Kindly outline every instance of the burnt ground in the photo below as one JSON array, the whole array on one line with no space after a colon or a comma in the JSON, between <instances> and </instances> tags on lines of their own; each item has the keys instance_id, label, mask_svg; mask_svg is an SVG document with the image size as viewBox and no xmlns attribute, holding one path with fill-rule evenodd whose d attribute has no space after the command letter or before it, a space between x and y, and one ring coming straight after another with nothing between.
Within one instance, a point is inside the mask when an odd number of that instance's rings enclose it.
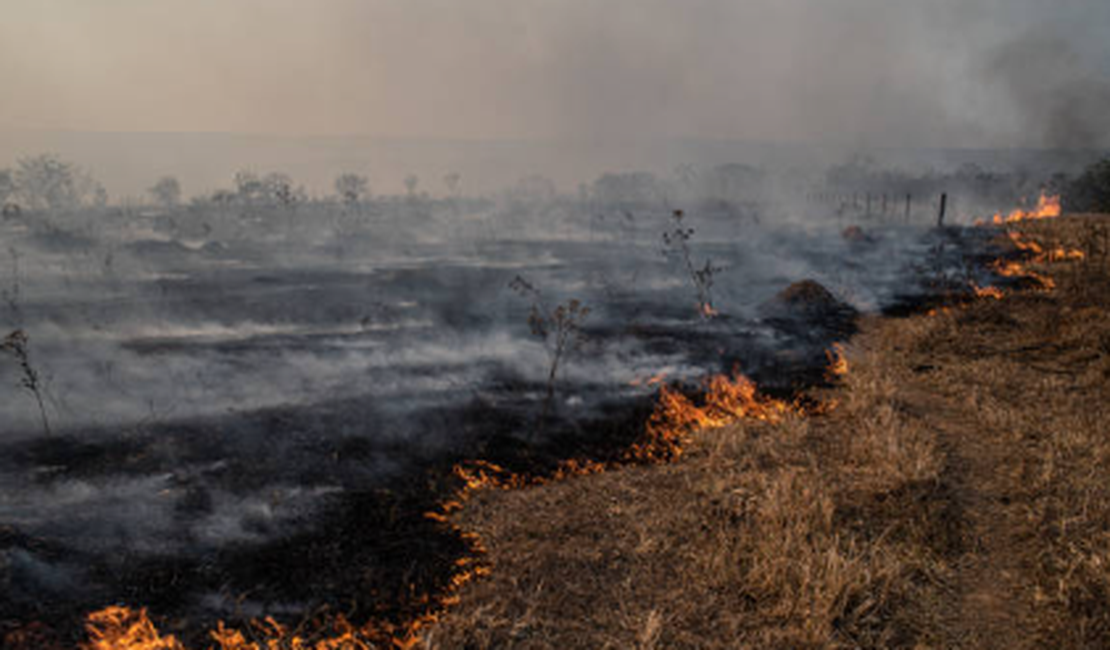
<instances>
[{"instance_id":1,"label":"burnt ground","mask_svg":"<svg viewBox=\"0 0 1110 650\"><path fill-rule=\"evenodd\" d=\"M202 645L213 615L191 609L197 593L220 593L232 599L249 595L251 603L234 617L221 616L232 624L288 606L294 620L310 612L345 612L355 621L382 620L403 623L426 611L428 597L448 592L456 561L469 552L457 531L424 517L459 486L449 470L455 462L476 457L495 462L523 475L543 476L568 457L612 462L637 438L652 407L651 400L618 401L599 407L593 419L547 423L542 443L520 438L519 431L534 425L534 410L511 408L511 398L493 403L477 398L464 407L444 416L462 430L473 429L457 448L423 457L402 449L405 465L389 476L405 475L418 480L350 493L336 500L305 532L262 545L225 548L215 555L127 558L81 557L11 529L0 530L0 542L7 551L39 561L79 564L96 588L76 595L60 584L57 599L19 593L19 573L5 566L4 630L26 629L28 622L51 621L51 627L42 632L41 647L69 647L82 637L81 615L108 602L140 603L151 608L163 628L190 643ZM822 383L827 345L854 333L854 314L819 300L806 302L804 289L800 308L789 291L783 303L766 305L765 319L776 328L790 354L755 360L749 354L722 355L716 336L734 336L726 324L718 334L678 328L635 328L626 333L661 349L683 349L715 371L727 371L739 360L755 367L755 377L783 398ZM201 439L218 426L202 421L175 423L171 430L154 427L146 433L104 445L79 443L73 438L34 441L9 450L6 461L26 463L75 476L93 476L105 472L146 472L147 448L170 437ZM343 428L349 422L328 420L328 412L359 420L376 416L356 404L307 414L294 409L275 409L239 416L232 429L259 431L246 439L266 441L265 431L276 426L291 429ZM343 463L360 464L380 457L383 451L356 437L341 438L325 443L335 447L315 456L336 458L336 467L306 466L297 481L311 485L320 473L347 471ZM959 241L966 233L954 229L936 234L938 267L945 265L942 258L976 246ZM203 490L184 490L179 506L183 517L209 507ZM248 480L259 467L220 467L225 484ZM506 377L503 395L536 393L536 388ZM929 306L920 292L903 299L907 312ZM645 468L643 476L654 485L658 476ZM189 458L190 463L203 465L205 458ZM921 275L934 281L928 268ZM926 285L925 296L937 292Z\"/></svg>"}]
</instances>

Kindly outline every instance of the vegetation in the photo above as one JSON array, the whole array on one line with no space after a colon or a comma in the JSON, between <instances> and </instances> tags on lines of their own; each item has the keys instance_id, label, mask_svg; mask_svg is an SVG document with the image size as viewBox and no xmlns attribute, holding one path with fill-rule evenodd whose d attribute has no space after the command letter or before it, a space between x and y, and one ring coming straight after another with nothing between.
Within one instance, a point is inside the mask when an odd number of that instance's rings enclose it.
<instances>
[{"instance_id":1,"label":"vegetation","mask_svg":"<svg viewBox=\"0 0 1110 650\"><path fill-rule=\"evenodd\" d=\"M711 291L715 275L723 269L713 266L710 259L706 260L704 266L696 266L693 261L689 243L694 234L694 229L686 226L684 222L684 211L675 209L672 213L672 229L663 234L662 239L665 247L664 252L679 257L696 295L698 313L705 319L718 315L712 303Z\"/></svg>"},{"instance_id":2,"label":"vegetation","mask_svg":"<svg viewBox=\"0 0 1110 650\"><path fill-rule=\"evenodd\" d=\"M582 324L591 311L577 299L571 299L552 308L546 304L541 291L518 274L510 284L510 288L531 302L528 321L532 335L542 340L548 357L548 366L546 374L545 395L540 420L540 428L541 432L553 410L556 386L560 370L564 367L571 355L579 349L583 342Z\"/></svg>"},{"instance_id":3,"label":"vegetation","mask_svg":"<svg viewBox=\"0 0 1110 650\"><path fill-rule=\"evenodd\" d=\"M454 521L479 535L488 549L492 575L465 588L460 604L427 636L428 647L824 648L829 647L1106 647L1110 642L1110 550L1105 541L1105 523L1110 517L1110 448L1104 430L1110 415L1110 269L1095 219L1063 219L1021 225L1043 250L1078 248L1084 255L1038 257L1036 273L1054 272L1057 288L981 298L961 308L894 321L868 320L838 373L839 388L815 397L836 406L827 416L744 422L696 434L692 448L674 463L604 472L527 490L480 492Z\"/></svg>"},{"instance_id":4,"label":"vegetation","mask_svg":"<svg viewBox=\"0 0 1110 650\"><path fill-rule=\"evenodd\" d=\"M337 177L334 182L334 188L336 193L344 204L349 205L356 205L367 198L370 194L369 185L369 179L364 176L352 173L344 173Z\"/></svg>"},{"instance_id":5,"label":"vegetation","mask_svg":"<svg viewBox=\"0 0 1110 650\"><path fill-rule=\"evenodd\" d=\"M175 207L179 204L181 197L181 186L177 179L173 177L167 176L158 180L148 191L157 204L164 208L171 208Z\"/></svg>"},{"instance_id":6,"label":"vegetation","mask_svg":"<svg viewBox=\"0 0 1110 650\"><path fill-rule=\"evenodd\" d=\"M0 170L0 205L18 205L31 210L49 210L53 211L68 210L88 205L103 206L107 204L108 196L104 188L83 169L52 154L44 154L18 159L14 171Z\"/></svg>"},{"instance_id":7,"label":"vegetation","mask_svg":"<svg viewBox=\"0 0 1110 650\"><path fill-rule=\"evenodd\" d=\"M0 345L0 351L11 356L18 364L20 371L20 386L32 395L36 402L40 416L43 433L49 437L51 430L43 396L43 390L38 372L31 361L30 342L26 334L21 330L16 330L8 335Z\"/></svg>"},{"instance_id":8,"label":"vegetation","mask_svg":"<svg viewBox=\"0 0 1110 650\"><path fill-rule=\"evenodd\" d=\"M1083 213L1110 213L1110 157L1095 163L1089 167L1077 178L1066 185L1063 197L1063 204L1065 209L1070 212Z\"/></svg>"}]
</instances>

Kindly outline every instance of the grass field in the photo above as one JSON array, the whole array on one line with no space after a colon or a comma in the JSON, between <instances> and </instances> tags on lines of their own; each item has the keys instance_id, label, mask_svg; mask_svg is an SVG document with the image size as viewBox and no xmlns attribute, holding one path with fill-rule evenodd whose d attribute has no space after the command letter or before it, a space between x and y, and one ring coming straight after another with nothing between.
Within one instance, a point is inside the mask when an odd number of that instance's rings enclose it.
<instances>
[{"instance_id":1,"label":"grass field","mask_svg":"<svg viewBox=\"0 0 1110 650\"><path fill-rule=\"evenodd\" d=\"M1110 642L1110 319L1105 227L1095 215L1017 224L1024 269L1052 280L1032 288L902 319L869 318L847 348L847 373L814 398L834 406L827 414L752 421L699 431L682 457L671 463L603 472L527 489L478 491L453 521L482 538L491 572L461 589L459 604L424 636L428 648L533 648L936 647L941 648L1106 647ZM1084 253L1061 257L1043 252L1058 248Z\"/></svg>"}]
</instances>

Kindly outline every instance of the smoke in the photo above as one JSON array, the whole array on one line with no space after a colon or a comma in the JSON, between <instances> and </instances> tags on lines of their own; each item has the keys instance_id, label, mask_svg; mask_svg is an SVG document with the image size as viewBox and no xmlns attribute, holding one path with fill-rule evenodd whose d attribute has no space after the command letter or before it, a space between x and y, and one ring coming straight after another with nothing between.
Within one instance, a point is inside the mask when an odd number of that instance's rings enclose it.
<instances>
[{"instance_id":1,"label":"smoke","mask_svg":"<svg viewBox=\"0 0 1110 650\"><path fill-rule=\"evenodd\" d=\"M992 126L994 102L974 94L986 70L1019 102L1029 102L1028 122L1048 118L1081 124L1078 130L1058 124L1047 128L1045 142L1081 143L1102 90L1084 94L1083 83L1105 78L1110 62L1097 45L1069 51L1059 46L1069 41L1102 41L1110 16L1100 0L1067 0L1055 3L985 0L915 3L878 0L762 0L740 3L723 0L615 0L601 4L587 0L368 1L326 0L318 3L196 0L149 3L121 0L93 8L77 0L44 3L18 0L7 8L0 34L0 81L7 90L0 125L109 131L187 131L479 138L636 139L683 137L836 142L877 146L1015 146L1028 142L1001 142ZM1060 111L1013 77L1028 76L1031 67L1061 79L1041 81L1041 89L1057 88L1081 106ZM1029 33L1053 35L1039 43L1005 47Z\"/></svg>"},{"instance_id":2,"label":"smoke","mask_svg":"<svg viewBox=\"0 0 1110 650\"><path fill-rule=\"evenodd\" d=\"M1005 44L992 53L985 68L988 79L1012 106L1019 119L1018 124L1025 129L1034 143L1047 148L1104 148L1110 145L1110 76L1085 59L1062 34L1034 34Z\"/></svg>"}]
</instances>

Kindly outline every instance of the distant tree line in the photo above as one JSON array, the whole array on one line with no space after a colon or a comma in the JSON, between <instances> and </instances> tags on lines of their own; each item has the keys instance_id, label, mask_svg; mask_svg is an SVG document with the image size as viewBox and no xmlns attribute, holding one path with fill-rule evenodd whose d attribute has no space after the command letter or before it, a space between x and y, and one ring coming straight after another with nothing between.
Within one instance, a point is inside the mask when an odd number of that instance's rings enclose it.
<instances>
[{"instance_id":1,"label":"distant tree line","mask_svg":"<svg viewBox=\"0 0 1110 650\"><path fill-rule=\"evenodd\" d=\"M109 200L105 188L82 168L53 154L43 154L19 159L13 169L0 169L0 204L3 208L4 214L9 216L24 210L37 211L46 210L55 211L68 210L85 206L105 206Z\"/></svg>"},{"instance_id":2,"label":"distant tree line","mask_svg":"<svg viewBox=\"0 0 1110 650\"><path fill-rule=\"evenodd\" d=\"M1085 171L1065 185L1062 198L1064 209L1069 212L1082 213L1110 213L1110 157L1090 165Z\"/></svg>"}]
</instances>

